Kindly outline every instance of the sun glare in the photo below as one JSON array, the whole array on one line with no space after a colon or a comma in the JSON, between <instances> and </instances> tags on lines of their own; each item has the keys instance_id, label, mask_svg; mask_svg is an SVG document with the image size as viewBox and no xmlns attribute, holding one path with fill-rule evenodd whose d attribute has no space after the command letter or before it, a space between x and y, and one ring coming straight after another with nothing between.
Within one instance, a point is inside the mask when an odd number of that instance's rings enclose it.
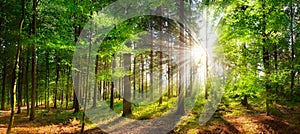
<instances>
[{"instance_id":1,"label":"sun glare","mask_svg":"<svg viewBox=\"0 0 300 134\"><path fill-rule=\"evenodd\" d=\"M205 52L200 46L194 46L191 51L192 56L194 61L195 61L195 64L199 64L203 62L204 62L204 58Z\"/></svg>"}]
</instances>

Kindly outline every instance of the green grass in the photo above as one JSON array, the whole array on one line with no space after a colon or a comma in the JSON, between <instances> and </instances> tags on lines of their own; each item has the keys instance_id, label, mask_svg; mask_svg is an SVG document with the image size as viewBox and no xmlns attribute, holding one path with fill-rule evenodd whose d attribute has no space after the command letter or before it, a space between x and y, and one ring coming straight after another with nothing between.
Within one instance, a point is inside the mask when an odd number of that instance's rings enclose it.
<instances>
[{"instance_id":1,"label":"green grass","mask_svg":"<svg viewBox=\"0 0 300 134\"><path fill-rule=\"evenodd\" d=\"M132 110L133 114L130 118L134 119L138 119L140 120L145 119L149 119L153 118L158 117L164 114L168 111L173 108L177 101L177 97L168 98L165 96L164 95L163 100L161 105L159 105L158 100L148 105L138 105L132 104ZM123 106L123 100L121 99L115 99L114 102L114 111L120 115L122 114ZM109 104L109 100L107 100L107 104Z\"/></svg>"}]
</instances>

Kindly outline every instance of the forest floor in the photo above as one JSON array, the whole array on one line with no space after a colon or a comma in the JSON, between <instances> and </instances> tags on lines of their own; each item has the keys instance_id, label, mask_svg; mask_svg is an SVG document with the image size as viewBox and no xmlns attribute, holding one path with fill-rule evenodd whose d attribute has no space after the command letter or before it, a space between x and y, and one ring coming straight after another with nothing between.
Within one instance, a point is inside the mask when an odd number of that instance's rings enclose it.
<instances>
[{"instance_id":1,"label":"forest floor","mask_svg":"<svg viewBox=\"0 0 300 134\"><path fill-rule=\"evenodd\" d=\"M252 106L245 107L238 103L238 107L229 109L219 110L215 114L214 116L206 125L198 127L198 133L238 133L255 134L253 133L274 134L278 133L281 134L300 134L300 102L296 108L288 108L278 104L276 104L276 109L271 116L267 116L264 111L256 107L250 107Z\"/></svg>"},{"instance_id":2,"label":"forest floor","mask_svg":"<svg viewBox=\"0 0 300 134\"><path fill-rule=\"evenodd\" d=\"M282 105L276 104L277 110L272 116L268 116L259 108L250 106L246 107L236 103L235 105L228 106L225 108L219 108L212 118L203 126L199 126L197 120L199 116L191 113L185 117L186 120L182 122L178 125L171 131L168 133L222 133L220 134L229 133L265 133L263 134L284 133L293 134L300 133L300 103L297 104L297 107L291 108L283 107ZM24 106L21 114L15 114L15 119L14 126L12 129L13 134L14 133L79 133L81 128L80 118L82 113L77 114L73 114L73 110L65 110L53 109L47 110L40 108L36 111L36 119L33 121L29 121L29 118L26 114L26 109ZM7 126L10 116L10 111L0 111L0 132L1 134L6 132ZM85 128L87 133L103 133L101 130L89 122Z\"/></svg>"}]
</instances>

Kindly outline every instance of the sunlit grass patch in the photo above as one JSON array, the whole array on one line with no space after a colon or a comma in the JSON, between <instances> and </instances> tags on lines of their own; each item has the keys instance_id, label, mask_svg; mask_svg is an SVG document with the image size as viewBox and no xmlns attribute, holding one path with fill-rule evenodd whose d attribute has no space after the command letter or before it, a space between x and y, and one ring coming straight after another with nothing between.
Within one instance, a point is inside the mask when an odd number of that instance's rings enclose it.
<instances>
[{"instance_id":1,"label":"sunlit grass patch","mask_svg":"<svg viewBox=\"0 0 300 134\"><path fill-rule=\"evenodd\" d=\"M174 108L175 103L177 102L177 98L174 97L169 99L165 97L163 97L163 100L161 105L159 105L158 101L155 102L149 105L134 105L133 108L133 118L138 119L149 119L153 118L158 117L166 113L173 108Z\"/></svg>"}]
</instances>

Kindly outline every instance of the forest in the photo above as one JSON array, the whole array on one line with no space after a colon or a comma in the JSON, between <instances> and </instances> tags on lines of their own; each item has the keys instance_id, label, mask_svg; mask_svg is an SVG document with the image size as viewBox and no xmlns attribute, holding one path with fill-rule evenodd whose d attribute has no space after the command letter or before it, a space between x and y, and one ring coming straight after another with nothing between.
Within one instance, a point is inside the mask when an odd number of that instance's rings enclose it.
<instances>
[{"instance_id":1,"label":"forest","mask_svg":"<svg viewBox=\"0 0 300 134\"><path fill-rule=\"evenodd\" d=\"M0 0L0 103L0 133L99 133L103 134L110 133L122 134L126 133L157 134L163 133L174 134L193 134L204 133L223 134L240 133L244 134L263 133L271 134L284 133L300 133L300 0L294 0Z\"/></svg>"}]
</instances>

